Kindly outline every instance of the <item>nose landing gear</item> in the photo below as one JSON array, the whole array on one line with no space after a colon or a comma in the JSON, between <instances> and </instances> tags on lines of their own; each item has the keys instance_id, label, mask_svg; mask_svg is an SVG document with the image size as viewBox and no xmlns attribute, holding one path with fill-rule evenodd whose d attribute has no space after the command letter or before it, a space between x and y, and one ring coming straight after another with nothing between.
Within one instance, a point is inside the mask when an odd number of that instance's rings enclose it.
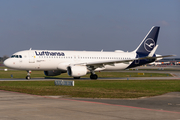
<instances>
[{"instance_id":1,"label":"nose landing gear","mask_svg":"<svg viewBox=\"0 0 180 120\"><path fill-rule=\"evenodd\" d=\"M31 70L28 70L27 73L26 79L29 80L32 78L30 76Z\"/></svg>"}]
</instances>

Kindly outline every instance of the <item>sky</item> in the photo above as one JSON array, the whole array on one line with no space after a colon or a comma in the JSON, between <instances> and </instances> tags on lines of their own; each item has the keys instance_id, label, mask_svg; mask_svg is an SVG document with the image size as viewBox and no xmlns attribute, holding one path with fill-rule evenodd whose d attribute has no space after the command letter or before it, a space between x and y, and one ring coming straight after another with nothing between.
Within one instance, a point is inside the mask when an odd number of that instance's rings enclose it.
<instances>
[{"instance_id":1,"label":"sky","mask_svg":"<svg viewBox=\"0 0 180 120\"><path fill-rule=\"evenodd\" d=\"M108 51L121 50L130 52L137 48L137 47L146 35L152 26L160 26L160 31L158 39L158 48L155 54L167 55L174 54L180 58L180 0L0 0L0 57L6 55L10 56L14 53L23 50L33 49L44 50L73 50L77 51L81 50L94 51L102 51L100 50Z\"/></svg>"}]
</instances>

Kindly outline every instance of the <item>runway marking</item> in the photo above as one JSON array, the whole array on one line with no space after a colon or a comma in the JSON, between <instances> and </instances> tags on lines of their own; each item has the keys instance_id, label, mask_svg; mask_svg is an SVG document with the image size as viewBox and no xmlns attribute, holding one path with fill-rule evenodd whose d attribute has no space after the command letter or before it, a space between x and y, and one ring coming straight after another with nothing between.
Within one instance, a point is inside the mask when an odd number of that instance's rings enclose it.
<instances>
[{"instance_id":1,"label":"runway marking","mask_svg":"<svg viewBox=\"0 0 180 120\"><path fill-rule=\"evenodd\" d=\"M174 77L178 77L176 74L172 73L169 73Z\"/></svg>"},{"instance_id":2,"label":"runway marking","mask_svg":"<svg viewBox=\"0 0 180 120\"><path fill-rule=\"evenodd\" d=\"M80 102L89 103L98 104L112 106L118 106L128 108L138 109L142 110L153 111L162 112L171 113L180 114L180 112L171 111L163 110L152 109L146 108L137 107L131 106L122 105L112 104L98 102L88 101L81 100L77 100L65 98L60 98L49 96L45 96L35 95L23 93L11 91L0 90L0 91L14 93L27 95L39 97L43 98L54 99L58 99L72 101Z\"/></svg>"}]
</instances>

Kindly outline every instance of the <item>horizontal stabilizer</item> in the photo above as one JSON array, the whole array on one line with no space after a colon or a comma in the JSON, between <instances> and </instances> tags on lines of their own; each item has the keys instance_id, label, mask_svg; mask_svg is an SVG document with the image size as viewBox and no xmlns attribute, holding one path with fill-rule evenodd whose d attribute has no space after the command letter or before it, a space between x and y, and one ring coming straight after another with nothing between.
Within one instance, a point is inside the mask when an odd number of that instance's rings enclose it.
<instances>
[{"instance_id":1,"label":"horizontal stabilizer","mask_svg":"<svg viewBox=\"0 0 180 120\"><path fill-rule=\"evenodd\" d=\"M159 58L172 57L177 56L175 55L164 55L162 56L150 57L149 56L140 58L138 58L138 60L147 59L154 59Z\"/></svg>"}]
</instances>

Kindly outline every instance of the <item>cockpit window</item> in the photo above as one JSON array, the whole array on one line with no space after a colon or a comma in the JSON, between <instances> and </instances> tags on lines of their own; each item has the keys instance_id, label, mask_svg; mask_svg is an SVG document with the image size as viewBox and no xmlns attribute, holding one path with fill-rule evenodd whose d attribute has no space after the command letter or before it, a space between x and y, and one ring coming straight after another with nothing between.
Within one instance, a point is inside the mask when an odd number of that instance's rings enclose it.
<instances>
[{"instance_id":1,"label":"cockpit window","mask_svg":"<svg viewBox=\"0 0 180 120\"><path fill-rule=\"evenodd\" d=\"M22 55L12 55L11 58L22 58Z\"/></svg>"},{"instance_id":2,"label":"cockpit window","mask_svg":"<svg viewBox=\"0 0 180 120\"><path fill-rule=\"evenodd\" d=\"M12 55L11 58L14 58L15 56L16 55Z\"/></svg>"}]
</instances>

